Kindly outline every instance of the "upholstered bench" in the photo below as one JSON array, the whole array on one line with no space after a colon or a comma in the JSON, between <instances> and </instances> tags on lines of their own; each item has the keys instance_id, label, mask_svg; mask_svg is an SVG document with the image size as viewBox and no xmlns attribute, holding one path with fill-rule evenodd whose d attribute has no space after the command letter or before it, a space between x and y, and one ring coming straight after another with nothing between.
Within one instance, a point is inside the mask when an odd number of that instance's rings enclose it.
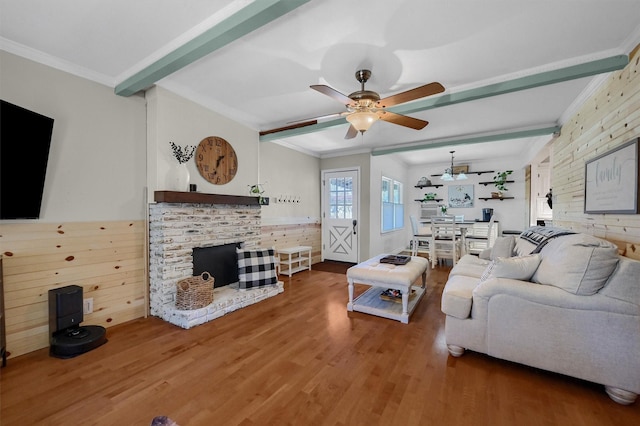
<instances>
[{"instance_id":1,"label":"upholstered bench","mask_svg":"<svg viewBox=\"0 0 640 426\"><path fill-rule=\"evenodd\" d=\"M409 322L409 317L425 293L426 279L426 274L428 266L428 260L418 256L412 256L410 261L404 265L397 265L379 262L386 255L382 254L347 269L349 300L346 310L366 313L400 321L405 324ZM402 304L380 298L381 293L387 289L399 290L402 295ZM354 299L354 283L364 284L372 287ZM422 275L422 287L414 287L413 283Z\"/></svg>"}]
</instances>

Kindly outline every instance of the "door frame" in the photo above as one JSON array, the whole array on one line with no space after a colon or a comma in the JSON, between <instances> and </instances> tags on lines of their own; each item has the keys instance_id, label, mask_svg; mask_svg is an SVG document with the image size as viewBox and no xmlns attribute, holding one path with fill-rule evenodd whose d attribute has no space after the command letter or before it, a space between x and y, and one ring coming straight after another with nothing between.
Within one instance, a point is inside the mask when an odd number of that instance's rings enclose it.
<instances>
[{"instance_id":1,"label":"door frame","mask_svg":"<svg viewBox=\"0 0 640 426\"><path fill-rule=\"evenodd\" d=\"M362 232L360 216L361 204L361 166L353 166L351 167L345 167L329 169L322 169L320 178L321 192L321 210L320 214L321 224L321 261L325 261L325 237L324 233L325 221L325 208L328 204L326 197L325 175L328 173L343 172L356 172L356 182L358 186L357 201L357 211L355 219L357 222L357 228L359 233ZM361 238L358 236L355 249L356 253L356 263L360 262L360 251Z\"/></svg>"}]
</instances>

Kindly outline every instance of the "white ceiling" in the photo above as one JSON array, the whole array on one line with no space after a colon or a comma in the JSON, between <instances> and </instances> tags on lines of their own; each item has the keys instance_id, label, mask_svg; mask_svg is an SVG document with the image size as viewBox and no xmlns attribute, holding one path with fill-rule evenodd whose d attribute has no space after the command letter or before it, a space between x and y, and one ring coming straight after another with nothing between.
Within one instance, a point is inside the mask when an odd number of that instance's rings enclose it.
<instances>
[{"instance_id":1,"label":"white ceiling","mask_svg":"<svg viewBox=\"0 0 640 426\"><path fill-rule=\"evenodd\" d=\"M627 55L640 41L640 0L602 0L542 1L518 0L487 1L467 0L315 0L305 4L156 82L165 87L259 131L281 127L292 121L343 111L345 106L309 88L310 84L326 84L347 95L360 87L353 74L361 67L374 72L366 87L384 97L437 80L447 88L443 96L618 55ZM253 2L210 0L0 0L0 45L2 49L114 87ZM278 140L282 144L322 157L407 146L437 144L440 148L406 151L395 155L409 164L449 161L451 149L456 149L456 163L478 160L497 155L518 155L551 139L549 135L486 143L447 145L441 142L466 140L477 136L561 125L604 76L578 78L569 81L407 114L431 122L425 129L419 131L380 121L362 136L345 141L346 124Z\"/></svg>"}]
</instances>

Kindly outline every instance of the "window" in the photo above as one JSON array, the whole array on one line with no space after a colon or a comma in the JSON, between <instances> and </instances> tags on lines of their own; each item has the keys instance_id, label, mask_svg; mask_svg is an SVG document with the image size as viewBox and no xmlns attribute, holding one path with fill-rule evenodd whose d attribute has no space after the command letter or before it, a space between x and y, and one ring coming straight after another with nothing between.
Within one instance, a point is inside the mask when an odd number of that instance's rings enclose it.
<instances>
[{"instance_id":1,"label":"window","mask_svg":"<svg viewBox=\"0 0 640 426\"><path fill-rule=\"evenodd\" d=\"M404 222L403 187L401 182L396 181L389 178L383 177L382 179L381 194L382 214L381 212L381 231L386 232L404 228Z\"/></svg>"},{"instance_id":2,"label":"window","mask_svg":"<svg viewBox=\"0 0 640 426\"><path fill-rule=\"evenodd\" d=\"M329 213L331 219L353 219L353 182L351 177L342 177L340 178L329 178Z\"/></svg>"}]
</instances>

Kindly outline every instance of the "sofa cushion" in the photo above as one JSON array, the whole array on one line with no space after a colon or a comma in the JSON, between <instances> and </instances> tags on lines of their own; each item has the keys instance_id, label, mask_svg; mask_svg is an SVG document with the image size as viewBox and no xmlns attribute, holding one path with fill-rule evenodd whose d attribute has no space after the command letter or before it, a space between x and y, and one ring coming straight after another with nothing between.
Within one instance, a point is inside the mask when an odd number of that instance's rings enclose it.
<instances>
[{"instance_id":1,"label":"sofa cushion","mask_svg":"<svg viewBox=\"0 0 640 426\"><path fill-rule=\"evenodd\" d=\"M489 265L490 261L481 259L476 256L467 254L460 258L456 265L450 272L449 276L458 275L462 275L471 277L480 278L480 277L488 265Z\"/></svg>"},{"instance_id":2,"label":"sofa cushion","mask_svg":"<svg viewBox=\"0 0 640 426\"><path fill-rule=\"evenodd\" d=\"M640 306L640 280L637 278L640 277L640 261L631 259L624 257L618 257L618 265L608 280L606 285L599 291L599 294L634 304Z\"/></svg>"},{"instance_id":3,"label":"sofa cushion","mask_svg":"<svg viewBox=\"0 0 640 426\"><path fill-rule=\"evenodd\" d=\"M275 265L275 249L252 249L250 250L236 249L238 261L239 289L247 289L269 285L277 284L277 277Z\"/></svg>"},{"instance_id":4,"label":"sofa cushion","mask_svg":"<svg viewBox=\"0 0 640 426\"><path fill-rule=\"evenodd\" d=\"M587 234L572 234L553 239L541 250L542 260L533 277L533 281L537 283L556 286L576 295L592 295L598 292L606 283L618 263L617 246L609 242Z\"/></svg>"},{"instance_id":5,"label":"sofa cushion","mask_svg":"<svg viewBox=\"0 0 640 426\"><path fill-rule=\"evenodd\" d=\"M491 248L490 260L494 260L498 258L507 258L513 256L514 249L515 245L515 238L512 236L507 236L503 237L498 237Z\"/></svg>"},{"instance_id":6,"label":"sofa cushion","mask_svg":"<svg viewBox=\"0 0 640 426\"><path fill-rule=\"evenodd\" d=\"M485 281L490 278L506 278L529 281L536 271L541 261L541 255L539 254L505 258L498 258L492 261L487 267L480 279L481 282Z\"/></svg>"},{"instance_id":7,"label":"sofa cushion","mask_svg":"<svg viewBox=\"0 0 640 426\"><path fill-rule=\"evenodd\" d=\"M473 291L479 282L478 278L459 275L456 276L450 276L443 291L441 302L441 310L444 314L461 319L465 319L470 316L473 296Z\"/></svg>"}]
</instances>

